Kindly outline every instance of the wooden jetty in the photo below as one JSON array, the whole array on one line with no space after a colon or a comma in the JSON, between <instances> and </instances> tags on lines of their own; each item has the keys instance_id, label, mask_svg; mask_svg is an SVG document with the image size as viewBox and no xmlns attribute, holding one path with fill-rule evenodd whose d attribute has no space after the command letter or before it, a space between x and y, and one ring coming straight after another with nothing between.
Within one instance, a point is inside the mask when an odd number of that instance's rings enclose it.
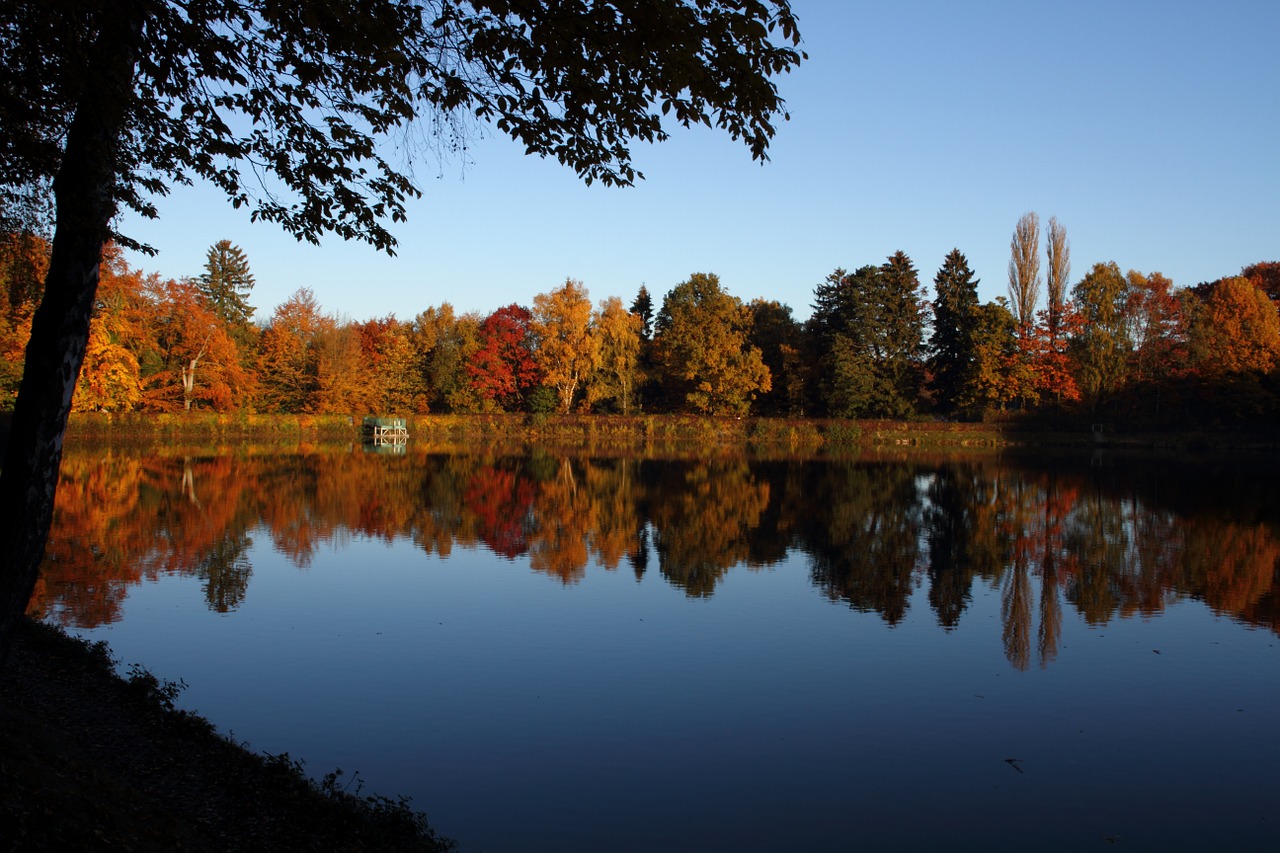
<instances>
[{"instance_id":1,"label":"wooden jetty","mask_svg":"<svg viewBox=\"0 0 1280 853\"><path fill-rule=\"evenodd\" d=\"M402 447L407 444L408 434L406 418L368 416L362 419L362 435L365 443L378 447L388 446L395 447Z\"/></svg>"}]
</instances>

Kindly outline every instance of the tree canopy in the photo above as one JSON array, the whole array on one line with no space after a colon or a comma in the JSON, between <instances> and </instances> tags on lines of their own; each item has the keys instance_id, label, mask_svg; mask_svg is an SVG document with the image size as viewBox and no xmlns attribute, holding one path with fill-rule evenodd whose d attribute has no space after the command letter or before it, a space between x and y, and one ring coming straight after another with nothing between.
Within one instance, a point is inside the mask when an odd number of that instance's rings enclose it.
<instances>
[{"instance_id":1,"label":"tree canopy","mask_svg":"<svg viewBox=\"0 0 1280 853\"><path fill-rule=\"evenodd\" d=\"M628 185L640 177L629 150L633 140L662 141L671 123L713 125L744 141L754 158L764 159L783 105L772 78L800 63L799 34L788 0L737 3L720 0L619 0L610 4L542 2L513 4L499 0L375 0L358 4L232 0L195 3L141 0L106 5L88 0L14 0L0 11L0 187L11 201L19 188L52 184L64 160L73 122L92 101L107 98L121 110L111 131L119 137L119 152L107 153L113 200L148 215L156 212L148 197L199 177L216 184L235 205L314 243L327 231L389 249L396 243L385 223L403 219L405 199L417 194L407 166L384 152L377 142L422 122L431 145L465 146L472 117L489 123L539 156L556 158L588 182Z\"/></svg>"}]
</instances>

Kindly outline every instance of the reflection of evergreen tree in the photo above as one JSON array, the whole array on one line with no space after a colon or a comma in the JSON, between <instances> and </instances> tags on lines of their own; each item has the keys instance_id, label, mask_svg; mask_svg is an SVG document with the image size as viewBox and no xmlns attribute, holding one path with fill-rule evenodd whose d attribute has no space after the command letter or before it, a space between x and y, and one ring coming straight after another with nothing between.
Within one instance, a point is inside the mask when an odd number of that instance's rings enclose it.
<instances>
[{"instance_id":1,"label":"reflection of evergreen tree","mask_svg":"<svg viewBox=\"0 0 1280 853\"><path fill-rule=\"evenodd\" d=\"M803 546L811 556L811 581L833 600L844 600L857 610L877 612L892 625L904 618L915 572L921 556L919 546L923 508L914 465L831 464L822 467L811 492L813 500L801 523L806 533Z\"/></svg>"},{"instance_id":2,"label":"reflection of evergreen tree","mask_svg":"<svg viewBox=\"0 0 1280 853\"><path fill-rule=\"evenodd\" d=\"M205 594L210 609L223 613L235 610L244 600L252 571L246 552L252 542L248 534L243 532L235 533L228 532L227 536L215 543L213 547L195 567L195 575L204 582Z\"/></svg>"},{"instance_id":3,"label":"reflection of evergreen tree","mask_svg":"<svg viewBox=\"0 0 1280 853\"><path fill-rule=\"evenodd\" d=\"M637 532L637 548L629 554L628 559L632 568L637 581L641 580L648 568L650 543L649 529L647 525L641 525Z\"/></svg>"},{"instance_id":4,"label":"reflection of evergreen tree","mask_svg":"<svg viewBox=\"0 0 1280 853\"><path fill-rule=\"evenodd\" d=\"M929 547L929 601L941 625L946 628L956 627L963 612L970 602L973 570L969 544L974 528L972 513L975 473L969 466L945 465L933 477L928 490L929 506L925 516Z\"/></svg>"}]
</instances>

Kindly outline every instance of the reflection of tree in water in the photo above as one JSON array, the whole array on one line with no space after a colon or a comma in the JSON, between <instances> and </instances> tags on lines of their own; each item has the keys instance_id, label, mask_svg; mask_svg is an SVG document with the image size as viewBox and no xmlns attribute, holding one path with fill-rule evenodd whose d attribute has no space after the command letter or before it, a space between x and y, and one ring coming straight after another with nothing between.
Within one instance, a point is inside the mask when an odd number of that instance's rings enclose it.
<instances>
[{"instance_id":1,"label":"reflection of tree in water","mask_svg":"<svg viewBox=\"0 0 1280 853\"><path fill-rule=\"evenodd\" d=\"M888 624L896 624L905 616L916 570L921 560L920 541L923 524L923 503L914 466L873 464L834 463L820 467L801 529L805 530L805 547L811 557L811 580L832 600L846 600L855 610L878 612Z\"/></svg>"},{"instance_id":2,"label":"reflection of tree in water","mask_svg":"<svg viewBox=\"0 0 1280 853\"><path fill-rule=\"evenodd\" d=\"M669 582L695 597L710 596L727 570L749 558L751 537L769 500L770 484L755 479L746 460L717 460L704 462L663 465L659 481L653 486L661 497L654 501L651 518L660 571Z\"/></svg>"},{"instance_id":3,"label":"reflection of tree in water","mask_svg":"<svg viewBox=\"0 0 1280 853\"><path fill-rule=\"evenodd\" d=\"M31 612L67 624L90 627L115 620L128 586L166 573L199 575L210 607L223 613L243 603L251 575L248 530L264 526L276 548L303 567L321 543L355 535L410 539L426 552L447 555L455 545L486 546L507 557L529 552L531 566L563 580L580 578L594 560L609 570L625 563L640 577L656 563L666 580L693 596L709 596L732 566L773 565L795 548L809 555L812 581L825 595L895 623L904 617L913 587L927 576L929 604L941 626L955 628L970 606L972 584L979 579L1001 593L1002 639L1014 667L1054 660L1062 629L1064 597L1092 625L1136 613L1156 613L1177 597L1194 596L1217 610L1276 630L1280 623L1280 515L1255 470L1225 477L1216 467L1197 479L1180 468L1089 467L1040 461L1021 470L1000 459L923 463L680 461L543 456L533 459L437 454L392 459L347 453L172 458L72 452L64 460L52 537Z\"/></svg>"},{"instance_id":4,"label":"reflection of tree in water","mask_svg":"<svg viewBox=\"0 0 1280 853\"><path fill-rule=\"evenodd\" d=\"M950 630L959 624L960 617L971 601L971 587L975 573L992 574L998 569L990 564L990 555L976 545L983 527L978 520L979 508L989 503L987 493L990 480L977 466L959 463L942 465L932 477L927 491L928 505L924 515L928 542L929 602L941 626Z\"/></svg>"},{"instance_id":5,"label":"reflection of tree in water","mask_svg":"<svg viewBox=\"0 0 1280 853\"><path fill-rule=\"evenodd\" d=\"M252 571L246 552L252 542L247 533L241 532L229 535L215 543L210 550L194 567L195 575L204 582L206 599L211 610L224 614L235 609L244 601Z\"/></svg>"},{"instance_id":6,"label":"reflection of tree in water","mask_svg":"<svg viewBox=\"0 0 1280 853\"><path fill-rule=\"evenodd\" d=\"M528 535L532 526L532 510L536 489L535 483L525 475L518 460L503 460L494 464L478 466L473 472L463 497L467 510L475 516L477 533L493 552L509 560L528 552Z\"/></svg>"},{"instance_id":7,"label":"reflection of tree in water","mask_svg":"<svg viewBox=\"0 0 1280 853\"><path fill-rule=\"evenodd\" d=\"M561 458L553 476L541 483L535 499L528 538L531 569L559 578L563 583L577 582L584 576L588 560L587 538L593 527L594 503L587 487L578 488L579 476L569 458Z\"/></svg>"}]
</instances>

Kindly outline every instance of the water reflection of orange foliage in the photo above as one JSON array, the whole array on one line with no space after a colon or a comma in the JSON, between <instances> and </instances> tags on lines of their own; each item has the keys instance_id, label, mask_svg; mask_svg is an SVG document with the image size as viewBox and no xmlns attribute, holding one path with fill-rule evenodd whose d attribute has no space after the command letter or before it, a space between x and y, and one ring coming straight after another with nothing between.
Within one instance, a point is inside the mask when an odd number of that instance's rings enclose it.
<instances>
[{"instance_id":1,"label":"water reflection of orange foliage","mask_svg":"<svg viewBox=\"0 0 1280 853\"><path fill-rule=\"evenodd\" d=\"M1202 598L1217 611L1248 616L1256 605L1273 597L1280 571L1280 543L1273 529L1260 525L1250 525L1216 519L1195 519L1183 528L1186 555L1178 581L1190 594ZM1273 617L1266 623L1274 629L1279 627Z\"/></svg>"},{"instance_id":2,"label":"water reflection of orange foliage","mask_svg":"<svg viewBox=\"0 0 1280 853\"><path fill-rule=\"evenodd\" d=\"M709 596L728 569L749 558L751 537L769 500L770 483L755 479L746 460L714 460L670 468L660 486L662 498L654 501L651 518L656 531L655 544L663 576L691 596Z\"/></svg>"},{"instance_id":3,"label":"water reflection of orange foliage","mask_svg":"<svg viewBox=\"0 0 1280 853\"><path fill-rule=\"evenodd\" d=\"M769 565L798 547L810 555L812 580L825 595L893 622L903 619L912 590L927 577L929 602L942 626L958 625L977 579L1000 591L1002 639L1012 666L1045 665L1057 655L1065 599L1092 625L1123 616L1157 613L1175 598L1190 596L1251 623L1280 628L1280 534L1274 519L1244 520L1241 513L1203 508L1222 499L1162 481L1161 495L1178 509L1147 502L1142 485L1077 469L1017 471L997 461L923 463L755 463L742 459L663 461L536 456L525 458L450 455L383 457L358 452L164 457L111 452L66 454L57 499L55 527L31 611L68 624L91 626L117 619L128 586L169 572L199 577L211 609L234 610L249 592L251 535L260 528L299 567L307 566L320 546L353 535L410 540L427 553L447 556L455 546L489 548L509 560L527 553L531 568L569 584L582 578L592 561L613 570L625 559L642 575L652 541L663 577L692 596L710 596L731 567Z\"/></svg>"},{"instance_id":4,"label":"water reflection of orange foliage","mask_svg":"<svg viewBox=\"0 0 1280 853\"><path fill-rule=\"evenodd\" d=\"M116 620L127 586L168 573L198 573L207 568L206 556L220 548L236 524L239 496L231 485L234 461L228 457L203 460L149 459L113 454L84 455L68 454L64 459L56 498L54 525L30 612L86 628ZM224 598L221 591L210 589L214 598Z\"/></svg>"},{"instance_id":5,"label":"water reflection of orange foliage","mask_svg":"<svg viewBox=\"0 0 1280 853\"><path fill-rule=\"evenodd\" d=\"M534 519L529 536L530 562L531 568L558 578L565 583L576 582L584 576L588 560L587 539L594 525L595 507L593 496L586 487L579 488L579 475L568 459L560 459L555 477L540 483L533 513Z\"/></svg>"}]
</instances>

